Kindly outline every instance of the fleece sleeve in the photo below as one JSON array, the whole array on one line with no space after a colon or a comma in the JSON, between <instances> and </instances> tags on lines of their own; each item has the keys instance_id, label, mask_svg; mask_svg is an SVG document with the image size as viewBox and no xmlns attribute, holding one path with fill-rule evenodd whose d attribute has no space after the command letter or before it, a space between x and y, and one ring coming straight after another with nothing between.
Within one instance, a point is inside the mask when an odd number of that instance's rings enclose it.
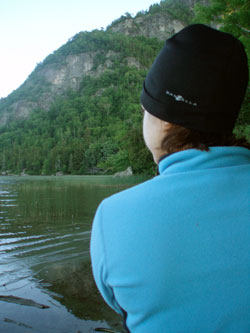
<instances>
[{"instance_id":1,"label":"fleece sleeve","mask_svg":"<svg viewBox=\"0 0 250 333\"><path fill-rule=\"evenodd\" d=\"M105 248L103 232L102 207L102 203L96 212L92 228L90 246L90 253L91 257L92 269L95 281L98 288L102 296L108 305L114 310L118 313L122 315L121 309L115 300L112 288L108 285L107 281L108 275L108 268L106 264L107 260L105 252Z\"/></svg>"}]
</instances>

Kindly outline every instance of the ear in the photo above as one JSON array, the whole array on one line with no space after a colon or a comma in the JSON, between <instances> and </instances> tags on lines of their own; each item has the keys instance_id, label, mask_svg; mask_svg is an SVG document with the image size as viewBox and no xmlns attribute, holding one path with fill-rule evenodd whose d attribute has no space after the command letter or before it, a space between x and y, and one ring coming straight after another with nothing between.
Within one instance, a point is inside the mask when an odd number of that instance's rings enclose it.
<instances>
[{"instance_id":1,"label":"ear","mask_svg":"<svg viewBox=\"0 0 250 333\"><path fill-rule=\"evenodd\" d=\"M164 130L168 130L168 129L171 125L171 123L161 120L161 125Z\"/></svg>"}]
</instances>

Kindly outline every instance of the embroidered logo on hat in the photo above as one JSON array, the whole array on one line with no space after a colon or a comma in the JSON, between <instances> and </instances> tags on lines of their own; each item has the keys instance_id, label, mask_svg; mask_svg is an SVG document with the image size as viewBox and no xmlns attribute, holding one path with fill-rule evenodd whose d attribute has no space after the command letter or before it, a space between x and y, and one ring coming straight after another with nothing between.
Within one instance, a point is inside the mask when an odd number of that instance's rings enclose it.
<instances>
[{"instance_id":1,"label":"embroidered logo on hat","mask_svg":"<svg viewBox=\"0 0 250 333\"><path fill-rule=\"evenodd\" d=\"M174 99L178 102L180 101L193 106L197 106L197 103L189 101L185 99L180 95L176 95L172 93L167 90L166 93L168 95L174 98L176 98Z\"/></svg>"}]
</instances>

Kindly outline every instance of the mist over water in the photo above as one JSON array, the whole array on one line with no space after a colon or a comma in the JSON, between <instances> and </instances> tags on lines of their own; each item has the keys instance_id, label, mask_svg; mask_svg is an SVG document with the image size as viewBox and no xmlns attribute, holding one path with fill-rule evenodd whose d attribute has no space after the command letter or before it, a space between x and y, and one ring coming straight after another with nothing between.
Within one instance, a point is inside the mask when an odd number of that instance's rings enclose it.
<instances>
[{"instance_id":1,"label":"mist over water","mask_svg":"<svg viewBox=\"0 0 250 333\"><path fill-rule=\"evenodd\" d=\"M108 308L98 293L93 280L91 269L89 251L90 232L93 218L97 207L101 200L110 195L143 180L133 177L129 179L116 179L106 176L87 177L81 176L75 177L0 177L0 332L12 333L21 332L93 332L95 327L109 327L122 331L121 324L121 318Z\"/></svg>"}]
</instances>

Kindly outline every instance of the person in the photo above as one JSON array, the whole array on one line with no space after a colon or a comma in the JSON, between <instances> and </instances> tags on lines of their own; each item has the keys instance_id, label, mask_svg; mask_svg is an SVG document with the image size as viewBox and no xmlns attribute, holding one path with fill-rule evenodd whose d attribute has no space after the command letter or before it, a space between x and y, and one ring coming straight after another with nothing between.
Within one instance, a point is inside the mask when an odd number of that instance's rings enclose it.
<instances>
[{"instance_id":1,"label":"person","mask_svg":"<svg viewBox=\"0 0 250 333\"><path fill-rule=\"evenodd\" d=\"M141 101L144 110L143 129L144 140L158 166L159 174L152 179L105 199L98 208L93 223L90 248L93 273L97 286L108 305L123 316L128 331L134 333L195 333L199 332L242 333L250 332L250 150L247 141L236 139L232 132L248 85L248 72L247 57L242 43L231 35L201 24L195 24L186 27L166 41L163 48L155 60L144 82Z\"/></svg>"}]
</instances>

